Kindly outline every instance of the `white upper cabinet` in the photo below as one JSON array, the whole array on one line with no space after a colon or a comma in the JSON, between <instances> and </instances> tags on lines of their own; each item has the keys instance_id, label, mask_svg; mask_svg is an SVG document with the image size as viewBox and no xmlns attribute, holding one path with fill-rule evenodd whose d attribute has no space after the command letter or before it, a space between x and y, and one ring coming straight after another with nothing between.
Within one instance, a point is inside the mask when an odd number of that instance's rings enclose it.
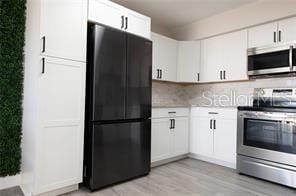
<instances>
[{"instance_id":1,"label":"white upper cabinet","mask_svg":"<svg viewBox=\"0 0 296 196\"><path fill-rule=\"evenodd\" d=\"M137 35L151 40L151 20L150 18L128 9L110 1L106 0L89 0L89 7L88 20L92 22L99 23L108 26Z\"/></svg>"},{"instance_id":2,"label":"white upper cabinet","mask_svg":"<svg viewBox=\"0 0 296 196\"><path fill-rule=\"evenodd\" d=\"M178 48L177 67L177 82L197 83L200 79L199 66L200 68L200 41L180 41L178 44Z\"/></svg>"},{"instance_id":3,"label":"white upper cabinet","mask_svg":"<svg viewBox=\"0 0 296 196\"><path fill-rule=\"evenodd\" d=\"M278 38L279 42L287 42L296 40L296 17L295 17L284 20L280 21L279 20L278 29Z\"/></svg>"},{"instance_id":4,"label":"white upper cabinet","mask_svg":"<svg viewBox=\"0 0 296 196\"><path fill-rule=\"evenodd\" d=\"M126 26L124 26L124 21L125 19L122 11L120 6L110 1L100 0L89 0L89 5L88 20L92 22L108 25L109 26L118 29L122 29Z\"/></svg>"},{"instance_id":5,"label":"white upper cabinet","mask_svg":"<svg viewBox=\"0 0 296 196\"><path fill-rule=\"evenodd\" d=\"M176 81L176 73L177 51L178 43L177 41L167 37L154 33L152 33L153 49L153 74L152 72L153 79L168 81Z\"/></svg>"},{"instance_id":6,"label":"white upper cabinet","mask_svg":"<svg viewBox=\"0 0 296 196\"><path fill-rule=\"evenodd\" d=\"M152 53L152 79L155 80L159 80L160 78L160 70L159 72L160 68L158 63L159 55L159 44L158 35L154 33L151 33L151 38L153 42Z\"/></svg>"},{"instance_id":7,"label":"white upper cabinet","mask_svg":"<svg viewBox=\"0 0 296 196\"><path fill-rule=\"evenodd\" d=\"M62 58L72 60L81 61L86 62L86 41L87 19L87 1L83 0L43 0L40 1L41 9L40 11L41 15L40 28L41 51L42 55L52 57Z\"/></svg>"},{"instance_id":8,"label":"white upper cabinet","mask_svg":"<svg viewBox=\"0 0 296 196\"><path fill-rule=\"evenodd\" d=\"M247 70L247 32L245 29L244 31L240 31L223 35L222 39L223 39L224 44L223 45L223 60L221 61L222 65L222 70L223 80L225 81L246 80L248 79Z\"/></svg>"},{"instance_id":9,"label":"white upper cabinet","mask_svg":"<svg viewBox=\"0 0 296 196\"><path fill-rule=\"evenodd\" d=\"M277 43L277 37L278 31L277 33L278 27L278 23L276 22L274 23L272 23L259 26L252 28L251 27L248 31L248 48L252 48L257 47L268 45L275 43Z\"/></svg>"},{"instance_id":10,"label":"white upper cabinet","mask_svg":"<svg viewBox=\"0 0 296 196\"><path fill-rule=\"evenodd\" d=\"M220 81L221 79L220 74L219 74L221 70L222 48L222 40L218 37L215 37L207 39L201 41L201 55L200 76L200 81L203 82L213 82Z\"/></svg>"},{"instance_id":11,"label":"white upper cabinet","mask_svg":"<svg viewBox=\"0 0 296 196\"><path fill-rule=\"evenodd\" d=\"M128 12L127 10L127 17L125 22L126 27L125 27L127 32L144 37L148 39L151 39L151 22L150 18L147 17L133 11L129 10Z\"/></svg>"},{"instance_id":12,"label":"white upper cabinet","mask_svg":"<svg viewBox=\"0 0 296 196\"><path fill-rule=\"evenodd\" d=\"M201 57L200 74L201 82L211 82L224 81L245 80L248 78L247 75L247 31L239 31L237 32L231 33L207 39L201 41Z\"/></svg>"},{"instance_id":13,"label":"white upper cabinet","mask_svg":"<svg viewBox=\"0 0 296 196\"><path fill-rule=\"evenodd\" d=\"M292 41L296 40L296 17L295 17L287 19L278 21L278 22L271 23L255 27L248 30L248 37L249 41L248 48L258 47L276 43L283 43Z\"/></svg>"}]
</instances>

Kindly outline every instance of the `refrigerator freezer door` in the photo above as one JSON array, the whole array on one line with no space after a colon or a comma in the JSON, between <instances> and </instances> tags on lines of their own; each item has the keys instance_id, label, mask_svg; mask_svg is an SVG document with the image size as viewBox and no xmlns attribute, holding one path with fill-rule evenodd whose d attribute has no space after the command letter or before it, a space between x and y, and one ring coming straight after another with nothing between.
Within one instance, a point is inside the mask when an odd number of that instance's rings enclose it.
<instances>
[{"instance_id":1,"label":"refrigerator freezer door","mask_svg":"<svg viewBox=\"0 0 296 196\"><path fill-rule=\"evenodd\" d=\"M125 119L125 105L126 83L126 34L116 30L97 25L92 25L89 27L88 54L89 56L87 65L91 67L90 71L91 75L90 80L93 81L91 85L92 113L91 121L92 121Z\"/></svg>"},{"instance_id":2,"label":"refrigerator freezer door","mask_svg":"<svg viewBox=\"0 0 296 196\"><path fill-rule=\"evenodd\" d=\"M152 42L137 36L129 34L127 44L127 84L126 107L126 119L132 119L147 118L151 117L151 103L152 71Z\"/></svg>"},{"instance_id":3,"label":"refrigerator freezer door","mask_svg":"<svg viewBox=\"0 0 296 196\"><path fill-rule=\"evenodd\" d=\"M108 124L94 125L92 132L93 139L92 150L92 161L90 187L92 190L123 181L139 176L144 175L149 173L150 169L151 126L151 120L146 120L148 121L113 124Z\"/></svg>"}]
</instances>

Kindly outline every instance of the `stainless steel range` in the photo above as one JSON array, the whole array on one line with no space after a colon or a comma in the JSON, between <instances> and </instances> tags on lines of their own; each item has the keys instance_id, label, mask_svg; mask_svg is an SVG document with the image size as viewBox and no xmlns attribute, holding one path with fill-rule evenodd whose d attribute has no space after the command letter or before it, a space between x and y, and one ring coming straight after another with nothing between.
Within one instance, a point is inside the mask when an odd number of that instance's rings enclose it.
<instances>
[{"instance_id":1,"label":"stainless steel range","mask_svg":"<svg viewBox=\"0 0 296 196\"><path fill-rule=\"evenodd\" d=\"M253 107L238 107L238 130L237 161L237 168L238 172L278 183L295 188L296 188L296 88L278 88L274 89L255 89L254 96Z\"/></svg>"}]
</instances>

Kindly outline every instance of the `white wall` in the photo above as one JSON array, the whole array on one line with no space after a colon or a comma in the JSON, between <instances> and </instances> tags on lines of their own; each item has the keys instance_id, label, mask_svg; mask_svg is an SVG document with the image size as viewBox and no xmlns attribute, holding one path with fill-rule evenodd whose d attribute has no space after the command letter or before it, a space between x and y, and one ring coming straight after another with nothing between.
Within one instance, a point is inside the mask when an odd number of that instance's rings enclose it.
<instances>
[{"instance_id":1,"label":"white wall","mask_svg":"<svg viewBox=\"0 0 296 196\"><path fill-rule=\"evenodd\" d=\"M281 18L290 17L288 16L296 15L296 0L260 0L253 3L245 5L223 13L207 18L179 28L171 29L171 31L174 37L179 40L189 40L200 39L224 33L260 24L272 21Z\"/></svg>"}]
</instances>

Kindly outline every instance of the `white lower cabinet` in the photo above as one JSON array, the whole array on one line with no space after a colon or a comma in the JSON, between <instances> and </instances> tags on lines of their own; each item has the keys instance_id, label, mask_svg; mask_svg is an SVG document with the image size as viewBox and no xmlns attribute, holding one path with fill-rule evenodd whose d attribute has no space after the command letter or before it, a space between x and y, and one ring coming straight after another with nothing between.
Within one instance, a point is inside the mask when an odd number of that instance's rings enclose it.
<instances>
[{"instance_id":1,"label":"white lower cabinet","mask_svg":"<svg viewBox=\"0 0 296 196\"><path fill-rule=\"evenodd\" d=\"M192 108L191 112L191 116L190 123L191 121L190 134L190 153L197 156L212 162L224 165L226 166L235 167L236 161L236 139L237 121L236 119L237 109L207 108Z\"/></svg>"},{"instance_id":2,"label":"white lower cabinet","mask_svg":"<svg viewBox=\"0 0 296 196\"><path fill-rule=\"evenodd\" d=\"M156 115L152 115L152 125L151 148L151 162L155 162L175 157L189 153L189 124L188 109L170 109L164 108L162 109L154 109L153 112Z\"/></svg>"},{"instance_id":3,"label":"white lower cabinet","mask_svg":"<svg viewBox=\"0 0 296 196\"><path fill-rule=\"evenodd\" d=\"M23 164L22 187L25 195L37 195L47 193L50 195L56 195L50 191L69 191L69 187L74 187L82 182L83 158L84 119L86 63L55 58L46 57L42 57L41 62L40 69L33 69L27 68L25 74L24 114L27 114L24 120L23 139ZM34 85L36 92L34 92Z\"/></svg>"},{"instance_id":4,"label":"white lower cabinet","mask_svg":"<svg viewBox=\"0 0 296 196\"><path fill-rule=\"evenodd\" d=\"M171 133L171 143L172 141L171 150L171 154L174 156L178 156L183 154L187 154L189 150L189 144L188 146L189 140L189 128L188 130L189 124L188 126L189 122L188 117L178 117L172 120L174 120L174 126L171 130L170 135Z\"/></svg>"},{"instance_id":5,"label":"white lower cabinet","mask_svg":"<svg viewBox=\"0 0 296 196\"><path fill-rule=\"evenodd\" d=\"M169 119L165 118L161 119L152 119L152 124L151 143L151 162L154 162L160 160L166 159L170 157L170 150L171 142L169 124Z\"/></svg>"},{"instance_id":6,"label":"white lower cabinet","mask_svg":"<svg viewBox=\"0 0 296 196\"><path fill-rule=\"evenodd\" d=\"M82 182L83 139L84 133L84 106L85 72L85 63L52 58L45 58L43 72L40 76L40 107L39 111L40 123L40 131L38 134L38 141L36 147L39 153L36 156L37 175L36 182L38 188L38 192L44 192Z\"/></svg>"}]
</instances>

